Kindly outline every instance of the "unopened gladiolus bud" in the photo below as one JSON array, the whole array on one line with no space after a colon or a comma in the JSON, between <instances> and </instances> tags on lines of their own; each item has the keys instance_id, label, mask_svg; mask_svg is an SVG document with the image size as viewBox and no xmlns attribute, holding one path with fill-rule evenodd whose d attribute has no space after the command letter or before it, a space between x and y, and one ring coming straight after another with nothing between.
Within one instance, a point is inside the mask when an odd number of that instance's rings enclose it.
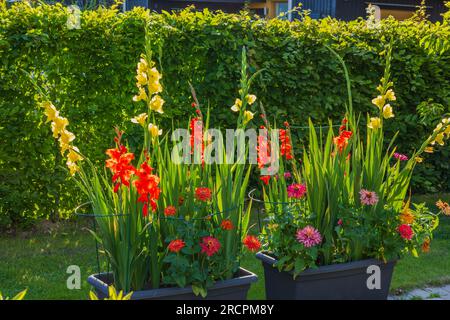
<instances>
[{"instance_id":1,"label":"unopened gladiolus bud","mask_svg":"<svg viewBox=\"0 0 450 320\"><path fill-rule=\"evenodd\" d=\"M432 147L426 147L424 150L424 152L429 153L433 153L434 152L434 148Z\"/></svg>"}]
</instances>

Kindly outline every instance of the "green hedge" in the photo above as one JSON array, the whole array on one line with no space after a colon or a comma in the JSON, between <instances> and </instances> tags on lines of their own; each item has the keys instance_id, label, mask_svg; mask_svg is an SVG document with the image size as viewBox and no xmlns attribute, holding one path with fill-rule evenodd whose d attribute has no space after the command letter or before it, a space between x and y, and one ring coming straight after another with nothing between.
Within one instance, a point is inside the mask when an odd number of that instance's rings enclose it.
<instances>
[{"instance_id":1,"label":"green hedge","mask_svg":"<svg viewBox=\"0 0 450 320\"><path fill-rule=\"evenodd\" d=\"M113 126L117 125L126 130L131 144L138 144L135 139L138 128L128 120L143 108L130 100L135 91L134 71L144 44L144 26L149 22L151 42L163 74L166 122L182 120L193 114L188 81L194 85L202 103L211 107L213 121L223 126L232 123L229 108L237 95L240 49L246 45L253 68L265 70L255 83L253 90L270 115L282 122L286 117L293 125L304 126L309 116L319 123L326 124L328 118L338 119L342 116L345 97L345 85L339 65L323 45L330 44L344 57L350 69L356 110L367 113L383 68L383 57L379 54L392 36L395 43L393 67L392 71L398 100L395 107L397 117L390 123L391 131L400 130L399 151L405 153L411 151L429 131L431 127L420 123L416 108L421 102L431 100L424 109L444 105L447 112L450 104L450 62L448 49L436 54L420 44L423 38L450 37L448 25L441 26L425 21L384 21L379 29L368 29L363 20L346 23L330 19L317 21L307 18L302 22L256 20L247 14L233 15L219 13L182 11L179 15L151 14L140 8L123 14L107 9L82 12L80 29L67 30L67 10L60 5L31 7L24 2L0 10L0 226L13 222L26 223L40 217L68 216L82 199L72 181L68 178L48 126L34 103L34 91L24 71L31 72L39 79L45 76L52 98L71 123L69 128L77 135L76 144L92 159L104 161L104 150L112 144ZM418 168L414 183L415 190L424 191L448 190L450 186L448 158L450 149L446 147L428 157L425 163ZM300 142L304 133L299 127L296 131Z\"/></svg>"}]
</instances>

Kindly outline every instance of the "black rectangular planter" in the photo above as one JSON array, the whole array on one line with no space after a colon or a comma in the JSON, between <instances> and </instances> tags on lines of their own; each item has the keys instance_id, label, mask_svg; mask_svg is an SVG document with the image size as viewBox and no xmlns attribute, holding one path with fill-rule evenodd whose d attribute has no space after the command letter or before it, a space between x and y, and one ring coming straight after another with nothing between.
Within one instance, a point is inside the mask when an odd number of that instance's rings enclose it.
<instances>
[{"instance_id":1,"label":"black rectangular planter","mask_svg":"<svg viewBox=\"0 0 450 320\"><path fill-rule=\"evenodd\" d=\"M294 281L293 272L280 272L272 266L277 260L267 254L260 252L255 256L261 260L264 268L265 280L266 298L270 300L280 299L291 300L386 300L388 296L391 279L396 261L391 261L387 263L374 259L371 259L339 264L324 266L314 269L308 269L298 275ZM368 272L367 268L372 265L378 266L380 270L380 289L369 289L367 284L368 280L372 275L373 271Z\"/></svg>"},{"instance_id":2,"label":"black rectangular planter","mask_svg":"<svg viewBox=\"0 0 450 320\"><path fill-rule=\"evenodd\" d=\"M208 294L205 300L246 300L248 291L250 288L251 283L256 282L258 278L255 274L240 267L239 272L239 277L227 280L217 281L212 287L208 289ZM202 300L203 298L194 294L191 287L190 286L183 288L175 287L144 290L133 292L131 299L134 300ZM88 283L92 285L99 299L103 299L108 297L108 287L112 282L112 273L101 273L89 276Z\"/></svg>"}]
</instances>

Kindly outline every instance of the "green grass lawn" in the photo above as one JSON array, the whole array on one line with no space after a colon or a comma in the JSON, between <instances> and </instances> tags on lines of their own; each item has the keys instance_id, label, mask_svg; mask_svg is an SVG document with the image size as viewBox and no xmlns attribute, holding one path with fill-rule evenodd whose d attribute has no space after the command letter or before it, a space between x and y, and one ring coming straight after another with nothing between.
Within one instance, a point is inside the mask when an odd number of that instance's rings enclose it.
<instances>
[{"instance_id":1,"label":"green grass lawn","mask_svg":"<svg viewBox=\"0 0 450 320\"><path fill-rule=\"evenodd\" d=\"M84 223L78 222L62 223L58 228L45 232L41 231L13 237L9 236L0 236L0 290L7 296L11 296L28 287L27 299L87 299L90 288L86 280L89 275L97 271L97 263L94 242ZM391 291L396 292L426 285L434 285L450 283L450 218L442 218L436 237L431 245L431 252L420 256L419 258L407 257L398 262L395 271ZM249 295L249 299L264 299L264 282L262 266L259 261L251 254L247 254L243 261L243 266L259 275L259 281L252 285ZM69 275L66 271L69 265L77 265L81 268L82 286L81 290L68 290L66 286L66 280ZM424 201L434 204L436 196L428 197L415 197L415 202ZM449 196L441 197L448 201Z\"/></svg>"}]
</instances>

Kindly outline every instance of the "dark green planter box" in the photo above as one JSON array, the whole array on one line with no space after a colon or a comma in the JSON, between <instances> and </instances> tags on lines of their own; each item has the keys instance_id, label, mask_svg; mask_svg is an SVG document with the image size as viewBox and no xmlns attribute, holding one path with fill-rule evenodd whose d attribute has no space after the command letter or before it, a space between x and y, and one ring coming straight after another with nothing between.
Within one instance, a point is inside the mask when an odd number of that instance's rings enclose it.
<instances>
[{"instance_id":1,"label":"dark green planter box","mask_svg":"<svg viewBox=\"0 0 450 320\"><path fill-rule=\"evenodd\" d=\"M256 282L258 278L255 274L247 270L240 268L238 277L227 280L217 281L212 287L208 289L208 294L205 300L246 300L248 291L250 289L251 283ZM202 296L197 296L193 293L192 288L189 286L184 288L172 287L174 288L164 288L144 290L133 292L131 300L203 300ZM112 282L112 273L101 273L89 276L88 283L92 285L99 299L103 299L109 296L108 293L108 287Z\"/></svg>"},{"instance_id":2,"label":"dark green planter box","mask_svg":"<svg viewBox=\"0 0 450 320\"><path fill-rule=\"evenodd\" d=\"M387 263L374 259L363 260L354 262L323 266L316 269L308 269L303 272L294 279L292 272L280 272L272 266L277 260L261 251L255 256L261 260L264 268L266 296L267 299L304 300L387 300L388 294L393 272L396 261L391 261ZM367 285L367 281L371 274L367 272L367 268L372 265L380 266L380 289L374 289L370 290Z\"/></svg>"}]
</instances>

